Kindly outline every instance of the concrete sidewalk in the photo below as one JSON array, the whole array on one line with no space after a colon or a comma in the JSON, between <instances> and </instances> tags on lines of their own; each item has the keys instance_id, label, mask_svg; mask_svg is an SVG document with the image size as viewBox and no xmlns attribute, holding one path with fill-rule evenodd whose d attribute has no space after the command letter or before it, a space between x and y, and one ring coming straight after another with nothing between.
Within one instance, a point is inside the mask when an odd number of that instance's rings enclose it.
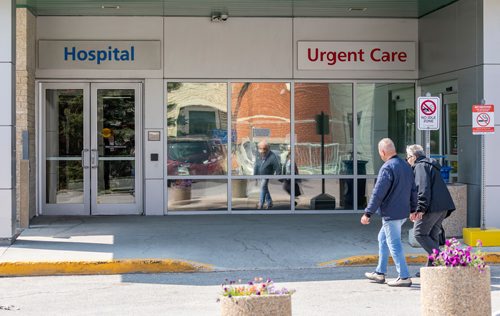
<instances>
[{"instance_id":1,"label":"concrete sidewalk","mask_svg":"<svg viewBox=\"0 0 500 316\"><path fill-rule=\"evenodd\" d=\"M297 269L335 266L338 259L378 254L377 234L381 224L378 217L373 218L372 224L363 227L359 222L360 214L323 215L233 215L144 217L140 216L78 217L42 217L34 219L29 229L25 230L13 246L0 248L0 264L16 271L33 271L33 263L46 262L93 262L101 267L111 260L123 267L124 263L165 266L164 259L174 266L183 267L171 271L215 271L269 269ZM422 255L420 259L425 258L423 249L411 247L408 243L408 231L412 224L408 222L404 226L402 235L406 254ZM111 270L106 273L149 272L163 272L160 270ZM84 274L85 266L67 274ZM499 248L489 248L484 251L499 251ZM14 261L22 265L13 267ZM373 264L373 259L369 260L366 264ZM97 273L90 269L88 273Z\"/></svg>"}]
</instances>

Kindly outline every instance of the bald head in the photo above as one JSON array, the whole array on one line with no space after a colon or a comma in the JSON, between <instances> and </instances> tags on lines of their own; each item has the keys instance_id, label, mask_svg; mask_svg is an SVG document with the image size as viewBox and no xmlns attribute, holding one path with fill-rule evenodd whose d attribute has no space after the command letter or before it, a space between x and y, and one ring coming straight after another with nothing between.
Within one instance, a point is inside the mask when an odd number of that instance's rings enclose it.
<instances>
[{"instance_id":1,"label":"bald head","mask_svg":"<svg viewBox=\"0 0 500 316\"><path fill-rule=\"evenodd\" d=\"M378 144L379 155L384 162L386 161L397 154L396 151L395 146L393 142L390 138L383 138Z\"/></svg>"},{"instance_id":2,"label":"bald head","mask_svg":"<svg viewBox=\"0 0 500 316\"><path fill-rule=\"evenodd\" d=\"M270 147L266 140L262 140L262 141L258 143L258 151L262 158L266 156L268 152Z\"/></svg>"}]
</instances>

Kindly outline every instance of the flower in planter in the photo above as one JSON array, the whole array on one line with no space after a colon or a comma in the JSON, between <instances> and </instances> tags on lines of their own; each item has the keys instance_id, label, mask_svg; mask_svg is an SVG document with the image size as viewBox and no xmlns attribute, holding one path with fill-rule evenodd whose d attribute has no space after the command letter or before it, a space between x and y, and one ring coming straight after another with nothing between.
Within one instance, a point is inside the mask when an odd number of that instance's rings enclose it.
<instances>
[{"instance_id":1,"label":"flower in planter","mask_svg":"<svg viewBox=\"0 0 500 316\"><path fill-rule=\"evenodd\" d=\"M191 187L193 182L192 180L186 179L176 179L178 180L174 180L172 184L173 187L181 189L186 189Z\"/></svg>"},{"instance_id":2,"label":"flower in planter","mask_svg":"<svg viewBox=\"0 0 500 316\"><path fill-rule=\"evenodd\" d=\"M470 246L463 248L458 240L454 238L447 240L446 241L444 248L441 252L435 248L429 258L434 266L459 267L476 267L480 272L484 272L486 265L484 259L484 255L481 251L482 243L479 239L476 245L478 249L475 252Z\"/></svg>"},{"instance_id":3,"label":"flower in planter","mask_svg":"<svg viewBox=\"0 0 500 316\"><path fill-rule=\"evenodd\" d=\"M260 277L261 278L256 278L252 281L248 282L245 284L241 284L241 280L235 281L230 281L226 279L226 282L222 284L222 296L228 297L243 296L253 296L251 295L259 296L278 295L282 295L293 294L295 290L282 287L277 287L272 280L268 278L264 282L264 279Z\"/></svg>"}]
</instances>

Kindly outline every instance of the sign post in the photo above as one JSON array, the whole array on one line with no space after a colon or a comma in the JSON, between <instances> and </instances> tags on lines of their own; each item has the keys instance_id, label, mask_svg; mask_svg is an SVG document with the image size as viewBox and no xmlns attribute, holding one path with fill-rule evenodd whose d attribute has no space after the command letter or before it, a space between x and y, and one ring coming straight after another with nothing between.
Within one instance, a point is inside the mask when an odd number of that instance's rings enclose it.
<instances>
[{"instance_id":1,"label":"sign post","mask_svg":"<svg viewBox=\"0 0 500 316\"><path fill-rule=\"evenodd\" d=\"M419 97L417 102L417 106L416 113L418 113L418 129L425 131L426 156L430 158L430 130L439 130L440 125L440 121L441 101L439 97L432 97L428 91L425 97Z\"/></svg>"},{"instance_id":2,"label":"sign post","mask_svg":"<svg viewBox=\"0 0 500 316\"><path fill-rule=\"evenodd\" d=\"M495 130L494 123L494 105L492 104L487 105L484 99L482 99L480 104L472 106L472 117L473 135L480 135L481 139L481 210L481 230L485 230L485 177L485 146L484 135L494 134Z\"/></svg>"}]
</instances>

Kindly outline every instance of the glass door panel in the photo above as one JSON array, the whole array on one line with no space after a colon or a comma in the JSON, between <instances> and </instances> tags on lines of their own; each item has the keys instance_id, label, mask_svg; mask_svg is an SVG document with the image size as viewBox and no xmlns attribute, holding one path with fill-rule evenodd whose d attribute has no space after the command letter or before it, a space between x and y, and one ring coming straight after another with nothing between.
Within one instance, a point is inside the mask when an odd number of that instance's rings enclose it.
<instances>
[{"instance_id":1,"label":"glass door panel","mask_svg":"<svg viewBox=\"0 0 500 316\"><path fill-rule=\"evenodd\" d=\"M43 140L42 153L43 159L42 170L43 174L42 193L43 213L49 215L90 215L89 200L89 153L88 124L84 124L88 121L88 84L77 83L73 84L53 84L43 84L42 117Z\"/></svg>"},{"instance_id":2,"label":"glass door panel","mask_svg":"<svg viewBox=\"0 0 500 316\"><path fill-rule=\"evenodd\" d=\"M91 154L92 176L92 186L94 194L92 196L92 214L139 214L140 188L139 176L140 170L139 151L140 142L137 141L140 134L139 119L140 84L113 84L103 83L92 85L93 104L92 109L92 143Z\"/></svg>"}]
</instances>

